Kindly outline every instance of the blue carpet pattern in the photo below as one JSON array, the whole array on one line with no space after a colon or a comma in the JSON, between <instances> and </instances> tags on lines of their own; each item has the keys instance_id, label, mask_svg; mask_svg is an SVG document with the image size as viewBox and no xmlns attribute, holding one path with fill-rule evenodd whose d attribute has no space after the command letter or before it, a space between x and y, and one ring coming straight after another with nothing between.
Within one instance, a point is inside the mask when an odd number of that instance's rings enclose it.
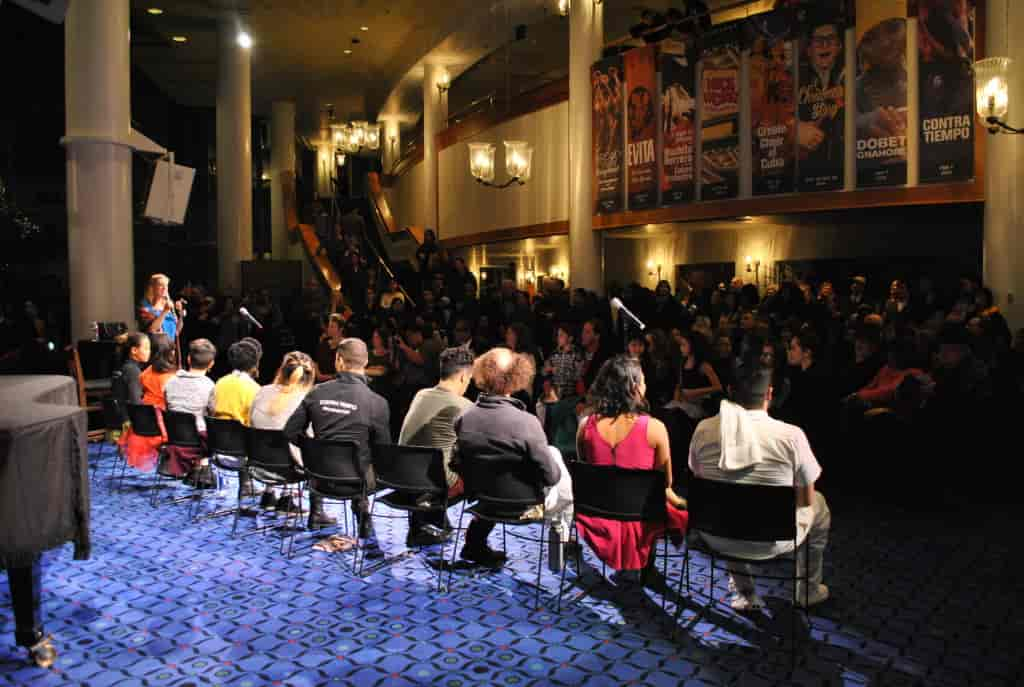
<instances>
[{"instance_id":1,"label":"blue carpet pattern","mask_svg":"<svg viewBox=\"0 0 1024 687\"><path fill-rule=\"evenodd\" d=\"M899 514L868 503L847 509L833 504L833 530L825 573L834 598L814 610L810 629L801 627L796 671L790 676L788 588L762 587L770 609L751 621L695 595L686 600L674 593L682 561L670 560L669 587L602 579L600 563L586 551L583 580L573 588L560 615L554 610L558 579L544 568L541 611L533 611L536 545L508 538L510 565L498 572L458 570L451 591L435 591L435 573L422 553L404 556L405 519L376 520L381 548L399 560L359 580L348 574L346 555L312 552L310 534L300 533L293 560L279 556L277 534L230 538L230 517L191 523L187 504L150 506L144 476L131 474L121 491L112 491L107 476L114 454L111 446L93 445L90 458L101 466L93 488L93 558L75 563L68 547L44 556L44 620L60 651L58 661L49 671L30 666L14 643L7 584L0 587L0 684L109 686L262 685L595 685L1019 685L1024 683L1024 616L1017 612L1024 586L1020 575L1019 516L993 512L971 517ZM717 573L712 591L706 558L696 555L692 561L693 589L726 599L726 575ZM683 605L680 624L672 625L678 602ZM500 547L500 529L490 543ZM591 594L575 601L584 586Z\"/></svg>"}]
</instances>

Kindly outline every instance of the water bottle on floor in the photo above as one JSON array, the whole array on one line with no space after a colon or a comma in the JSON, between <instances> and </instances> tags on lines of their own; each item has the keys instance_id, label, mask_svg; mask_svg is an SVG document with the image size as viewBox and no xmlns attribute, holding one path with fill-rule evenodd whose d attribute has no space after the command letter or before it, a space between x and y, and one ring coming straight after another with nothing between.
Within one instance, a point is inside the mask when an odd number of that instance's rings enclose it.
<instances>
[{"instance_id":1,"label":"water bottle on floor","mask_svg":"<svg viewBox=\"0 0 1024 687\"><path fill-rule=\"evenodd\" d=\"M549 549L548 553L549 569L553 572L560 573L565 565L563 540L560 524L552 524L549 530Z\"/></svg>"}]
</instances>

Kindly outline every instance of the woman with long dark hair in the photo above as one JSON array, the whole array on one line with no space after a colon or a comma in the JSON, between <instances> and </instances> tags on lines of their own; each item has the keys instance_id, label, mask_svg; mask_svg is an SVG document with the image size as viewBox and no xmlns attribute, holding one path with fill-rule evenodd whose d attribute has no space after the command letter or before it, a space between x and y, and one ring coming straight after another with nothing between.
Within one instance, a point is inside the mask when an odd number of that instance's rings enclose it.
<instances>
[{"instance_id":1,"label":"woman with long dark hair","mask_svg":"<svg viewBox=\"0 0 1024 687\"><path fill-rule=\"evenodd\" d=\"M679 382L676 392L676 400L686 405L688 414L695 420L707 414L706 404L714 395L722 393L723 388L719 378L708 358L705 341L702 336L691 333L682 333L680 339L680 350L682 361L679 373ZM691 413L697 413L697 409L701 409L698 418Z\"/></svg>"},{"instance_id":2,"label":"woman with long dark hair","mask_svg":"<svg viewBox=\"0 0 1024 687\"><path fill-rule=\"evenodd\" d=\"M158 333L150 335L151 345L150 366L142 372L139 378L142 389L142 404L154 406L157 410L157 418L161 428L162 437L141 437L130 430L123 435L120 441L128 465L143 471L152 471L157 465L159 446L167 441L166 433L163 428L162 413L166 408L164 389L168 381L174 377L178 368L177 348L174 340L164 333Z\"/></svg>"},{"instance_id":3,"label":"woman with long dark hair","mask_svg":"<svg viewBox=\"0 0 1024 687\"><path fill-rule=\"evenodd\" d=\"M686 504L672 489L672 468L668 434L664 423L650 416L646 398L646 381L639 362L623 354L604 362L589 392L587 404L590 415L580 426L577 435L577 448L580 459L595 465L612 465L624 468L663 471L666 478L666 492L667 522L627 522L577 514L577 530L602 561L617 570L641 570L653 564L652 548L657 539L667 531L675 538L681 538L687 527Z\"/></svg>"}]
</instances>

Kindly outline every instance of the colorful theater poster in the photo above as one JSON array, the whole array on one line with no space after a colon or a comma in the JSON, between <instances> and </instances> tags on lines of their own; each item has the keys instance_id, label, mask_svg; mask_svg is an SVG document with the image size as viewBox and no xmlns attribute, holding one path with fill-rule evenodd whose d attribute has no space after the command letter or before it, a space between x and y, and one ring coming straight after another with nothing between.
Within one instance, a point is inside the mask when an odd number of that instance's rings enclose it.
<instances>
[{"instance_id":1,"label":"colorful theater poster","mask_svg":"<svg viewBox=\"0 0 1024 687\"><path fill-rule=\"evenodd\" d=\"M973 0L917 0L918 31L920 138L919 145L920 183L928 183L969 180L974 177L974 86L972 66L974 57L975 4Z\"/></svg>"},{"instance_id":2,"label":"colorful theater poster","mask_svg":"<svg viewBox=\"0 0 1024 687\"><path fill-rule=\"evenodd\" d=\"M701 200L715 200L733 198L738 195L740 158L739 146L740 54L740 38L738 26L734 23L714 27L704 34L701 69L701 147Z\"/></svg>"},{"instance_id":3,"label":"colorful theater poster","mask_svg":"<svg viewBox=\"0 0 1024 687\"><path fill-rule=\"evenodd\" d=\"M621 56L615 56L596 62L592 68L592 89L593 111L592 144L593 148L595 213L600 214L619 212L624 208L624 164L623 69Z\"/></svg>"},{"instance_id":4,"label":"colorful theater poster","mask_svg":"<svg viewBox=\"0 0 1024 687\"><path fill-rule=\"evenodd\" d=\"M692 201L695 197L695 171L696 137L695 129L696 103L694 96L696 84L696 68L695 53L691 45L687 45L677 54L663 54L660 61L661 81L661 163L660 170L661 204L666 205L675 205Z\"/></svg>"},{"instance_id":5,"label":"colorful theater poster","mask_svg":"<svg viewBox=\"0 0 1024 687\"><path fill-rule=\"evenodd\" d=\"M793 192L795 185L796 88L794 42L789 39L792 26L790 12L773 12L752 17L747 23L751 41L749 80L752 135L752 189L754 195L766 195Z\"/></svg>"},{"instance_id":6,"label":"colorful theater poster","mask_svg":"<svg viewBox=\"0 0 1024 687\"><path fill-rule=\"evenodd\" d=\"M844 186L845 136L845 8L841 6L845 0L826 1L819 5L797 11L799 32L799 63L797 105L797 191L804 192L841 190Z\"/></svg>"},{"instance_id":7,"label":"colorful theater poster","mask_svg":"<svg viewBox=\"0 0 1024 687\"><path fill-rule=\"evenodd\" d=\"M856 5L857 75L855 92L856 114L857 188L902 185L907 182L907 127L906 0L858 0Z\"/></svg>"},{"instance_id":8,"label":"colorful theater poster","mask_svg":"<svg viewBox=\"0 0 1024 687\"><path fill-rule=\"evenodd\" d=\"M658 167L656 151L657 128L657 112L655 108L657 85L656 54L654 44L631 50L624 55L627 96L627 137L626 141L627 201L629 210L647 209L657 205L658 183Z\"/></svg>"}]
</instances>

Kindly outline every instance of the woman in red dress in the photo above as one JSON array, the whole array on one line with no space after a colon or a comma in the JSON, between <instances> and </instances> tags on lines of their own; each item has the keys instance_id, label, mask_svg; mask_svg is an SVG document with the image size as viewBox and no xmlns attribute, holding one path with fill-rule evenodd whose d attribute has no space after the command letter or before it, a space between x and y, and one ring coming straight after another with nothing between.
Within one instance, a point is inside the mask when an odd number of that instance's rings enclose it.
<instances>
[{"instance_id":1,"label":"woman in red dress","mask_svg":"<svg viewBox=\"0 0 1024 687\"><path fill-rule=\"evenodd\" d=\"M143 471L152 471L156 466L160 447L167 439L162 420L162 411L166 410L164 388L169 380L174 377L178 369L175 342L163 332L151 335L152 346L151 365L139 375L143 393L141 403L157 407L157 419L161 429L161 437L146 437L137 435L130 429L122 435L120 442L128 465Z\"/></svg>"},{"instance_id":2,"label":"woman in red dress","mask_svg":"<svg viewBox=\"0 0 1024 687\"><path fill-rule=\"evenodd\" d=\"M666 477L667 522L625 522L592 516L576 515L578 532L602 561L616 570L641 570L653 563L652 548L658 538L667 534L678 541L686 531L687 517L685 501L672 490L672 470L668 435L664 423L648 415L645 380L639 361L620 355L603 364L588 396L588 406L592 414L581 424L577 434L578 453L581 459L594 465L612 465L624 468L663 471Z\"/></svg>"}]
</instances>

